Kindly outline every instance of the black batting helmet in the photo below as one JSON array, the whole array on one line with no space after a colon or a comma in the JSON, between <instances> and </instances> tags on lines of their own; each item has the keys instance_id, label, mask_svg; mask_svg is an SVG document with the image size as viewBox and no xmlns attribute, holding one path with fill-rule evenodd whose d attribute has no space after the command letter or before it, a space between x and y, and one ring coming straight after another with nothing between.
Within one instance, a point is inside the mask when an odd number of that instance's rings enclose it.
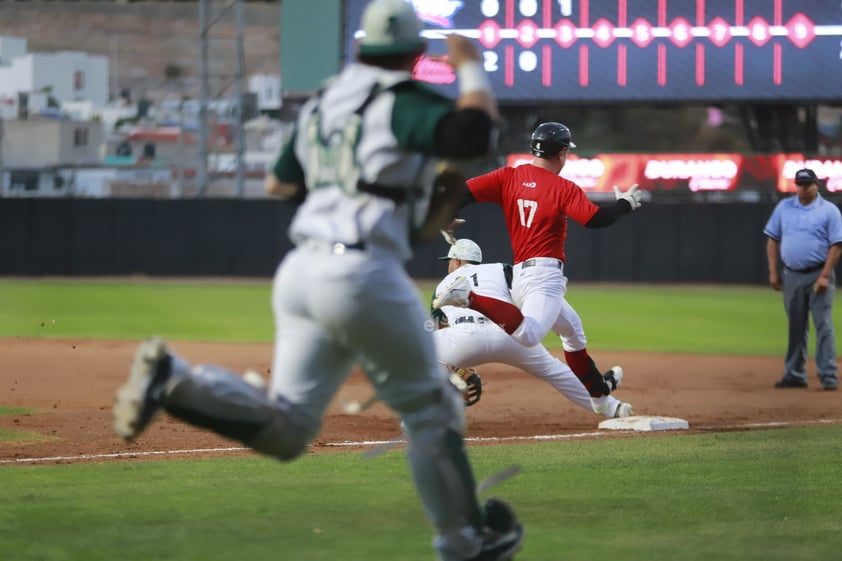
<instances>
[{"instance_id":1,"label":"black batting helmet","mask_svg":"<svg viewBox=\"0 0 842 561\"><path fill-rule=\"evenodd\" d=\"M571 140L571 131L564 125L557 122L549 122L539 125L532 134L530 143L532 154L538 157L545 158L550 158L554 156L564 149L569 148L575 148L576 146Z\"/></svg>"}]
</instances>

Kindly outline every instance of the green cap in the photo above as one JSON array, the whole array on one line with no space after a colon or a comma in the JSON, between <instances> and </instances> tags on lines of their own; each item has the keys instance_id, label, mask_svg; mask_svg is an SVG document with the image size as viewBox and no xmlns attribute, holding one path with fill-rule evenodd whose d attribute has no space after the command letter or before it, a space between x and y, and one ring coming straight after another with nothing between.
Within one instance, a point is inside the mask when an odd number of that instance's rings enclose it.
<instances>
[{"instance_id":1,"label":"green cap","mask_svg":"<svg viewBox=\"0 0 842 561\"><path fill-rule=\"evenodd\" d=\"M365 34L359 43L359 54L366 56L378 56L408 54L418 52L423 52L426 48L426 43L420 35L423 27L415 12L413 6L405 0L372 0L365 9L362 19L362 28Z\"/></svg>"}]
</instances>

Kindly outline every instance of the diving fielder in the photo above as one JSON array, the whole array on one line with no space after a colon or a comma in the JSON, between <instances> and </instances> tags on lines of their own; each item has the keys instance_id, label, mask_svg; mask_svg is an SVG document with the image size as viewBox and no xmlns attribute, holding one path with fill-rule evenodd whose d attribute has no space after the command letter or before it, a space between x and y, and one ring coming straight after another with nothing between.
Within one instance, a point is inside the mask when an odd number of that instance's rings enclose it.
<instances>
[{"instance_id":1,"label":"diving fielder","mask_svg":"<svg viewBox=\"0 0 842 561\"><path fill-rule=\"evenodd\" d=\"M517 342L499 326L481 313L471 309L452 306L444 306L433 312L435 320L440 321L444 318L449 326L434 332L437 353L440 360L451 367L468 368L485 363L498 362L518 368L546 381L569 400L585 409L607 417L626 417L633 414L631 404L622 402L611 395L592 398L583 384L566 364L552 355L542 344L526 347ZM459 277L464 275L470 282L474 293L510 302L511 267L500 263L481 264L482 258L481 248L470 239L462 238L452 245L447 256L440 259L449 259L448 268L449 273L436 288L434 298L453 283ZM616 388L622 379L622 369L616 365L613 369Z\"/></svg>"}]
</instances>

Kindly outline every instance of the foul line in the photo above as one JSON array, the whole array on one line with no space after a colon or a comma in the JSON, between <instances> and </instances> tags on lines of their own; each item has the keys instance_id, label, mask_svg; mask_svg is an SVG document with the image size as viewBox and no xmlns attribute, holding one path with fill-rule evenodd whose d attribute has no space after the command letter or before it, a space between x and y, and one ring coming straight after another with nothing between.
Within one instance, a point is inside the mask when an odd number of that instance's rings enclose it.
<instances>
[{"instance_id":1,"label":"foul line","mask_svg":"<svg viewBox=\"0 0 842 561\"><path fill-rule=\"evenodd\" d=\"M247 450L249 448L239 447L230 447L228 448L215 448L155 451L115 453L68 456L61 456L34 458L23 458L8 460L0 460L0 464L27 463L69 461L84 461L106 459L116 459L137 457L152 456L176 455L181 454L194 454L239 451Z\"/></svg>"},{"instance_id":2,"label":"foul line","mask_svg":"<svg viewBox=\"0 0 842 561\"><path fill-rule=\"evenodd\" d=\"M226 447L224 448L202 448L177 450L130 452L32 458L23 458L0 460L0 464L12 464L84 461L178 455L233 452L240 452L250 450L246 447ZM464 441L473 443L490 442L569 440L616 435L619 431L593 431L581 433L548 435L497 437L466 437ZM702 430L724 430L772 428L811 425L834 424L842 424L842 419L819 419L810 421L785 421L723 425L709 425L691 426L691 429ZM404 443L402 439L374 440L331 442L319 444L328 447L357 447L395 445ZM627 434L647 434L634 431L621 431ZM653 431L660 432L680 433L682 431Z\"/></svg>"}]
</instances>

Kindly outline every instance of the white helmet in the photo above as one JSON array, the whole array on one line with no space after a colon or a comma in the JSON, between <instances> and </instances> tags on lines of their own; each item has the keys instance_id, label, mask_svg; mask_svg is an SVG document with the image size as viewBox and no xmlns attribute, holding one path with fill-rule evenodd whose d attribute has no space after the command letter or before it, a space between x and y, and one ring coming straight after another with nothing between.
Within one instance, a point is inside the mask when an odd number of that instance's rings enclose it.
<instances>
[{"instance_id":1,"label":"white helmet","mask_svg":"<svg viewBox=\"0 0 842 561\"><path fill-rule=\"evenodd\" d=\"M422 52L426 49L426 43L420 35L423 27L415 12L413 5L405 0L372 0L366 7L362 17L362 28L366 35L359 41L359 54L365 56L380 56L407 54Z\"/></svg>"},{"instance_id":2,"label":"white helmet","mask_svg":"<svg viewBox=\"0 0 842 561\"><path fill-rule=\"evenodd\" d=\"M465 238L461 238L456 241L456 243L451 246L447 256L441 257L438 259L458 259L471 262L480 263L482 262L482 252L480 247L472 240Z\"/></svg>"}]
</instances>

